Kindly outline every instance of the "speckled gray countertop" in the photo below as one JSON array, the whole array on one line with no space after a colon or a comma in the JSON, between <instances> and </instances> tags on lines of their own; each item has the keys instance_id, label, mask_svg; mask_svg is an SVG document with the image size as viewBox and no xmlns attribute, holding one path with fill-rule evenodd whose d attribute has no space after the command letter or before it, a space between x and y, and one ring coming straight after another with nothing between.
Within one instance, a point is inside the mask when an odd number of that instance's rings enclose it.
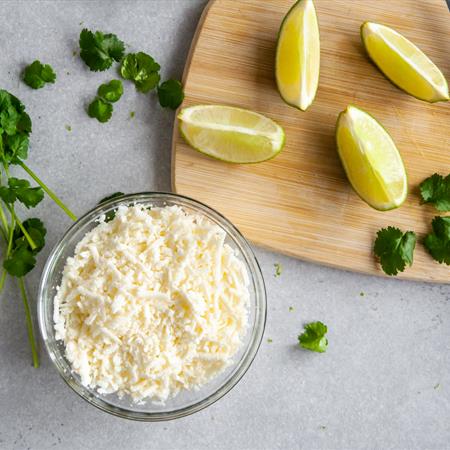
<instances>
[{"instance_id":1,"label":"speckled gray countertop","mask_svg":"<svg viewBox=\"0 0 450 450\"><path fill-rule=\"evenodd\" d=\"M266 332L260 351L246 376L230 393L214 405L190 417L167 423L135 423L109 416L88 405L67 387L42 351L40 369L32 369L22 306L15 283L9 282L0 300L0 449L284 449L450 449L450 286L416 283L359 275L302 262L255 248L267 283L269 305ZM25 104L33 120L32 149L28 162L79 216L104 196L116 191L170 190L170 153L173 112L161 110L151 98L138 93L128 84L109 124L100 124L86 115L84 109L99 84L113 77L115 72L90 73L79 57L74 55L81 26L114 32L134 49L149 52L161 63L163 76L180 77L191 40L205 0L115 1L0 1L0 73L1 87L17 95ZM41 269L51 248L71 222L47 197L36 212L48 226L48 243L28 281L29 293L36 293ZM295 342L304 322L320 319L329 326L329 351L322 355L299 350ZM21 69L36 58L52 64L58 75L57 83L35 92L18 80ZM274 277L274 263L282 263L282 276Z\"/></svg>"}]
</instances>

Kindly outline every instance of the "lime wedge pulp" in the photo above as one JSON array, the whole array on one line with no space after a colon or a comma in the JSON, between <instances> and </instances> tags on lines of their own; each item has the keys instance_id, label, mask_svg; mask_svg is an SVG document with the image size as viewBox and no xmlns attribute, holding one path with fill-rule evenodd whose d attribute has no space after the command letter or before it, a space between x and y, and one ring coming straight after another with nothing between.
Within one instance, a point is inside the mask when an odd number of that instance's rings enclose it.
<instances>
[{"instance_id":1,"label":"lime wedge pulp","mask_svg":"<svg viewBox=\"0 0 450 450\"><path fill-rule=\"evenodd\" d=\"M200 152L217 159L232 163L252 163L261 162L272 158L278 154L284 146L285 136L282 127L263 115L249 110L221 105L198 105L182 109L178 116L181 134L192 147Z\"/></svg>"},{"instance_id":2,"label":"lime wedge pulp","mask_svg":"<svg viewBox=\"0 0 450 450\"><path fill-rule=\"evenodd\" d=\"M369 56L387 78L400 88L409 94L419 99L431 102L445 101L449 99L449 94L447 81L439 69L422 51L406 38L394 30L386 26L370 22L364 22L361 27L361 38Z\"/></svg>"},{"instance_id":3,"label":"lime wedge pulp","mask_svg":"<svg viewBox=\"0 0 450 450\"><path fill-rule=\"evenodd\" d=\"M278 89L281 96L285 102L302 110L306 110L312 103L315 97L318 85L320 64L320 45L318 21L314 5L312 0L299 0L289 11L282 22L279 33L276 53L275 72Z\"/></svg>"},{"instance_id":4,"label":"lime wedge pulp","mask_svg":"<svg viewBox=\"0 0 450 450\"><path fill-rule=\"evenodd\" d=\"M349 105L338 117L336 132L337 149L344 168L351 185L359 196L372 207L379 210L388 210L398 207L405 201L407 194L407 180L406 171L401 156L389 134L372 116L355 106Z\"/></svg>"}]
</instances>

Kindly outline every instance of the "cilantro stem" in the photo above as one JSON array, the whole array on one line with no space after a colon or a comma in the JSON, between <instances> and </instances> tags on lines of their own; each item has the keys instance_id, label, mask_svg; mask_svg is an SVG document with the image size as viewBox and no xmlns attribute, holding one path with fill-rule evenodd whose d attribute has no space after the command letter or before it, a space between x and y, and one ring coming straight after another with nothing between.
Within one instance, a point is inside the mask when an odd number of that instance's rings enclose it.
<instances>
[{"instance_id":1,"label":"cilantro stem","mask_svg":"<svg viewBox=\"0 0 450 450\"><path fill-rule=\"evenodd\" d=\"M37 350L37 344L33 328L33 323L30 310L28 298L23 277L18 280L23 302L25 311L27 328L28 337L31 348L33 363L33 367L38 368L39 366L39 358Z\"/></svg>"},{"instance_id":2,"label":"cilantro stem","mask_svg":"<svg viewBox=\"0 0 450 450\"><path fill-rule=\"evenodd\" d=\"M19 161L19 165L32 177L53 200L74 222L78 219L65 204L57 197L55 193L42 182L39 178L23 161Z\"/></svg>"},{"instance_id":3,"label":"cilantro stem","mask_svg":"<svg viewBox=\"0 0 450 450\"><path fill-rule=\"evenodd\" d=\"M37 246L23 225L20 220L15 213L14 208L10 206L9 210L13 219L17 222L17 224L20 228L28 242L32 250L36 250Z\"/></svg>"},{"instance_id":4,"label":"cilantro stem","mask_svg":"<svg viewBox=\"0 0 450 450\"><path fill-rule=\"evenodd\" d=\"M15 225L15 220L13 216L11 220L11 225L9 229L9 234L7 247L5 260L8 259L11 252L12 245ZM3 268L2 274L0 280L0 292L3 290L4 284L6 278L7 272L5 268Z\"/></svg>"},{"instance_id":5,"label":"cilantro stem","mask_svg":"<svg viewBox=\"0 0 450 450\"><path fill-rule=\"evenodd\" d=\"M2 205L0 203L0 219L2 223L2 226L0 226L0 229L3 236L6 242L8 239L7 232L8 228L8 224L6 218Z\"/></svg>"}]
</instances>

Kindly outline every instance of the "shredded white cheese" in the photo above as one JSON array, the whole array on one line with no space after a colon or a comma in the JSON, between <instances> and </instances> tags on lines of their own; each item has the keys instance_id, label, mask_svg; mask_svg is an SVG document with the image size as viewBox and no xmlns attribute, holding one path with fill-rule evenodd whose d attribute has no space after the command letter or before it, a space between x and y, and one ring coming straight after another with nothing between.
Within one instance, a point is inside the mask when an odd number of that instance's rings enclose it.
<instances>
[{"instance_id":1,"label":"shredded white cheese","mask_svg":"<svg viewBox=\"0 0 450 450\"><path fill-rule=\"evenodd\" d=\"M209 381L232 362L232 358L238 350L247 325L249 294L249 281L246 267L229 245L225 243L225 231L204 217L186 213L178 206L155 208L140 206L120 206L113 220L108 222L104 219L78 243L73 256L67 259L61 283L54 300L54 325L57 339L63 340L67 358L84 385L95 388L101 393L129 394L134 401L150 400L163 402L184 389L198 388Z\"/></svg>"}]
</instances>

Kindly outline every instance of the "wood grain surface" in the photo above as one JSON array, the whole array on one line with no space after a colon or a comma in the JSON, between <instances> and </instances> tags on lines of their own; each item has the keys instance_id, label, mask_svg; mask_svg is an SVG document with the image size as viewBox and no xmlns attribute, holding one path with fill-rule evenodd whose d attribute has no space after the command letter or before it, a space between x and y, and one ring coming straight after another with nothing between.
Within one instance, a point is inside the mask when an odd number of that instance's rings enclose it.
<instances>
[{"instance_id":1,"label":"wood grain surface","mask_svg":"<svg viewBox=\"0 0 450 450\"><path fill-rule=\"evenodd\" d=\"M368 59L360 42L359 27L366 20L383 23L394 28L418 45L441 68L448 81L450 74L450 15L444 0L315 0L321 35L321 66L319 87L316 100L306 113L285 104L278 95L274 78L274 61L277 33L282 19L292 4L290 0L216 0L209 3L200 21L184 73L185 99L183 106L198 104L227 104L251 109L266 115L281 124L287 133L285 149L274 160L254 165L233 165L213 160L191 149L180 137L175 122L172 161L172 181L174 191L202 201L224 214L255 244L299 258L346 269L379 275L383 275L371 252L378 228L392 225L417 232L421 241L430 228L431 219L438 213L430 205L421 205L417 186L422 180L435 172L447 175L450 171L450 103L428 104L409 96L391 84ZM387 128L404 158L408 173L410 193L405 204L397 210L382 212L375 211L359 199L348 183L335 150L334 133L337 116L350 102L371 113ZM418 243L413 267L406 270L400 277L428 281L450 282L450 268L434 261Z\"/></svg>"}]
</instances>

